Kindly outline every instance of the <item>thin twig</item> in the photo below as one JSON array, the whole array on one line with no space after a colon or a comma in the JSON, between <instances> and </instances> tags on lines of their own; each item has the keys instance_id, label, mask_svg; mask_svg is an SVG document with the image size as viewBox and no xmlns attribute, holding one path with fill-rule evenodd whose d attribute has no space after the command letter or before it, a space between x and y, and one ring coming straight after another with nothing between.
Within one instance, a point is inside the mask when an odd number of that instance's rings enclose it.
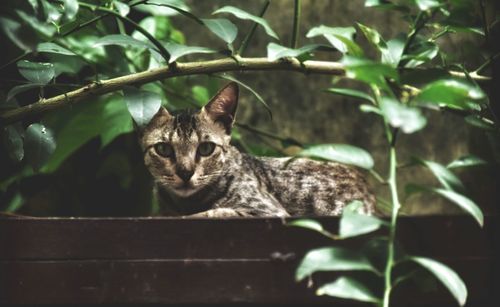
<instances>
[{"instance_id":1,"label":"thin twig","mask_svg":"<svg viewBox=\"0 0 500 307\"><path fill-rule=\"evenodd\" d=\"M292 36L291 40L290 47L294 49L297 48L298 42L298 36L300 20L301 10L301 1L299 0L295 0L294 3L294 18L293 23Z\"/></svg>"},{"instance_id":2,"label":"thin twig","mask_svg":"<svg viewBox=\"0 0 500 307\"><path fill-rule=\"evenodd\" d=\"M240 47L237 52L238 55L242 56L246 49L250 41L253 36L258 24L257 22L254 22L250 30L245 37ZM259 14L259 17L263 17L271 1L267 0L261 10Z\"/></svg>"}]
</instances>

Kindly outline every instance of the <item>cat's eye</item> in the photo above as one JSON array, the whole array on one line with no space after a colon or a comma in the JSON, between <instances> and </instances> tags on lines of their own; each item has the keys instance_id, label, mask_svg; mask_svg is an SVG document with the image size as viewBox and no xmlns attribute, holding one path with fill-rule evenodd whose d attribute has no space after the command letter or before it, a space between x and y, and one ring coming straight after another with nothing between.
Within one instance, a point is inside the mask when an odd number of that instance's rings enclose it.
<instances>
[{"instance_id":1,"label":"cat's eye","mask_svg":"<svg viewBox=\"0 0 500 307\"><path fill-rule=\"evenodd\" d=\"M202 156L208 156L212 154L214 152L215 148L216 145L212 142L204 142L200 144L198 148L198 154Z\"/></svg>"},{"instance_id":2,"label":"cat's eye","mask_svg":"<svg viewBox=\"0 0 500 307\"><path fill-rule=\"evenodd\" d=\"M167 143L161 142L154 145L154 148L157 154L163 157L171 157L174 155L174 151L172 146Z\"/></svg>"}]
</instances>

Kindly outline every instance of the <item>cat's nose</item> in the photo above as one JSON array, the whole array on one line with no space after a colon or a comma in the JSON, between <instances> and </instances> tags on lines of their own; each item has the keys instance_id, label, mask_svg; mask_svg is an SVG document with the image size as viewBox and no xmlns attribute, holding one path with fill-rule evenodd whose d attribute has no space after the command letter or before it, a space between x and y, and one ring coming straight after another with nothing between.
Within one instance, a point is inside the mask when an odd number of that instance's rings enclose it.
<instances>
[{"instance_id":1,"label":"cat's nose","mask_svg":"<svg viewBox=\"0 0 500 307\"><path fill-rule=\"evenodd\" d=\"M176 173L184 182L188 182L194 173L194 170L190 169L178 169Z\"/></svg>"}]
</instances>

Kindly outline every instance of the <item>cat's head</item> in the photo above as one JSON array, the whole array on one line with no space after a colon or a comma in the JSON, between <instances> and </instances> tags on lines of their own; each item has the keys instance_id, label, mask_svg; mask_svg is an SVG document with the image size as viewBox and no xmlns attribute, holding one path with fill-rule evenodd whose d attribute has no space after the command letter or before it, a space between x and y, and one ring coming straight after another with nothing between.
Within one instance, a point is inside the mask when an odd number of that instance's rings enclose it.
<instances>
[{"instance_id":1,"label":"cat's head","mask_svg":"<svg viewBox=\"0 0 500 307\"><path fill-rule=\"evenodd\" d=\"M234 121L238 100L238 94L239 90L237 84L233 82L223 88L200 110L196 112L183 112L174 115L169 113L163 106L145 128L142 134L140 142L143 149L145 164L157 183L180 197L187 197L206 187L218 179L224 170L224 165L230 148L231 130Z\"/></svg>"}]
</instances>

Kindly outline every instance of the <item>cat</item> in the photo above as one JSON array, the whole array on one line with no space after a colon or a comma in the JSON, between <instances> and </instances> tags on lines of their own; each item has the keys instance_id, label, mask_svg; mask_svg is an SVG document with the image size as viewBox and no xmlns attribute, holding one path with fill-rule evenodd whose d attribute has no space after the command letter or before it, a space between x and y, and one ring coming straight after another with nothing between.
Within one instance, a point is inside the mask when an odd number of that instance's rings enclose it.
<instances>
[{"instance_id":1,"label":"cat","mask_svg":"<svg viewBox=\"0 0 500 307\"><path fill-rule=\"evenodd\" d=\"M240 152L230 144L232 127L234 123L238 101L239 89L237 83L231 82L224 87L200 110L196 112L183 111L177 114L171 114L162 106L139 136L145 164L155 181L156 191L163 215L172 216L207 217L278 217L320 215L340 215L344 207L355 199L363 202L362 213L373 214L375 209L375 199L362 175L356 169L337 163L311 160L306 158L282 158L256 157Z\"/></svg>"}]
</instances>

